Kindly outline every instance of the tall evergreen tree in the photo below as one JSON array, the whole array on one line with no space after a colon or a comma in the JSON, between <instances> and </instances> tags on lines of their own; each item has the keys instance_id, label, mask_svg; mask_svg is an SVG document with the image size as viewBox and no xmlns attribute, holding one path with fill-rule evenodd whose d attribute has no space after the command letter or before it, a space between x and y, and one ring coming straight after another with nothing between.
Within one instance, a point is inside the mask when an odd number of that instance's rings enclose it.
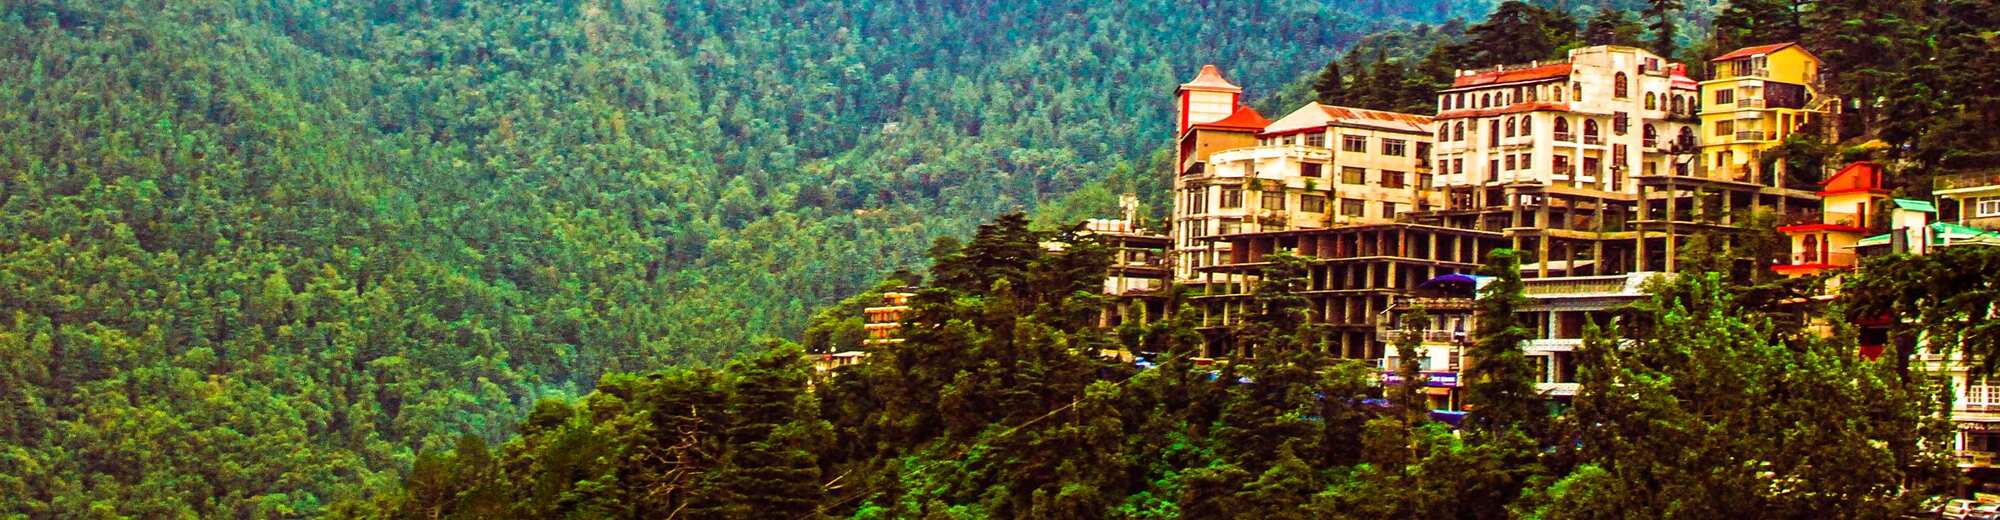
<instances>
[{"instance_id":1,"label":"tall evergreen tree","mask_svg":"<svg viewBox=\"0 0 2000 520\"><path fill-rule=\"evenodd\" d=\"M1324 68L1320 71L1313 84L1316 102L1327 105L1342 105L1346 103L1345 80L1340 69L1339 59L1328 60Z\"/></svg>"},{"instance_id":2,"label":"tall evergreen tree","mask_svg":"<svg viewBox=\"0 0 2000 520\"><path fill-rule=\"evenodd\" d=\"M1623 11L1612 9L1603 9L1587 21L1583 33L1584 43L1588 45L1622 45L1631 46L1640 44L1640 25L1634 21Z\"/></svg>"},{"instance_id":3,"label":"tall evergreen tree","mask_svg":"<svg viewBox=\"0 0 2000 520\"><path fill-rule=\"evenodd\" d=\"M1472 416L1469 420L1473 428L1489 430L1516 430L1532 435L1539 435L1548 415L1541 396L1535 391L1533 366L1525 355L1522 344L1533 336L1519 321L1516 312L1526 302L1519 270L1519 251L1500 249L1489 252L1486 263L1477 272L1492 279L1480 292L1475 313L1474 343L1465 355L1468 359L1464 377L1467 381L1466 402Z\"/></svg>"},{"instance_id":4,"label":"tall evergreen tree","mask_svg":"<svg viewBox=\"0 0 2000 520\"><path fill-rule=\"evenodd\" d=\"M1517 0L1508 0L1498 6L1485 21L1468 29L1468 46L1473 53L1467 67L1481 67L1560 58L1560 53L1577 42L1578 27L1573 17L1565 12L1540 7Z\"/></svg>"},{"instance_id":5,"label":"tall evergreen tree","mask_svg":"<svg viewBox=\"0 0 2000 520\"><path fill-rule=\"evenodd\" d=\"M1651 33L1649 49L1666 60L1673 60L1677 51L1678 21L1685 6L1683 0L1647 0L1645 9L1642 13L1642 17L1646 22L1646 27Z\"/></svg>"}]
</instances>

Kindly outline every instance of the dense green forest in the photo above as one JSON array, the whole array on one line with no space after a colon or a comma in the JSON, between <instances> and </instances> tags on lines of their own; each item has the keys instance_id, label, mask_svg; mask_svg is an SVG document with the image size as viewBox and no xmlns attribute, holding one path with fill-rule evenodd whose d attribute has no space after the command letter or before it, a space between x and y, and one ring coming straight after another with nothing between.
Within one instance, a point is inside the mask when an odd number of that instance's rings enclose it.
<instances>
[{"instance_id":1,"label":"dense green forest","mask_svg":"<svg viewBox=\"0 0 2000 520\"><path fill-rule=\"evenodd\" d=\"M434 449L463 433L500 441L539 398L582 395L605 373L721 363L771 337L798 337L812 313L903 267L921 268L931 237L964 233L995 213L1037 207L1090 181L1143 167L1168 126L1172 88L1203 62L1224 63L1244 85L1280 85L1370 31L1483 13L1483 2L1242 2L734 2L365 0L296 2L13 0L0 5L0 242L0 479L0 512L42 515L96 510L138 517L300 515L399 481L418 449Z\"/></svg>"},{"instance_id":2,"label":"dense green forest","mask_svg":"<svg viewBox=\"0 0 2000 520\"><path fill-rule=\"evenodd\" d=\"M1652 282L1650 298L1625 312L1614 330L1587 329L1579 368L1581 389L1567 413L1549 415L1521 346L1528 333L1512 312L1523 303L1518 258L1509 250L1493 251L1481 273L1497 278L1480 295L1466 404L1477 411L1457 428L1432 420L1413 385L1397 386L1378 399L1373 366L1325 357L1325 329L1306 320L1305 259L1276 254L1255 290L1253 311L1234 333L1257 343L1259 357L1220 367L1195 367L1190 358L1199 340L1190 316L1112 331L1093 327L1107 255L1085 236L1031 231L1026 217L1013 214L985 226L965 245L941 242L904 342L830 377L814 375L796 347L781 346L723 369L676 369L640 376L614 375L579 402L544 401L520 428L519 437L494 448L473 435L420 456L403 491L334 508L336 516L420 518L565 517L600 518L1307 518L1722 518L1753 511L1756 518L1890 518L1955 485L1942 383L1892 362L1862 359L1852 329L1824 338L1778 319L1766 284L1700 271ZM2000 261L2000 249L1977 248L1871 266L1896 275L1866 281L1865 306L1938 309L1939 329L1964 324L1936 300L1903 297L1964 279L1969 266ZM1161 353L1154 369L1098 359L1092 353L1108 344ZM1422 377L1414 363L1397 368L1411 381ZM1699 246L1688 260L1720 262ZM1039 245L1049 240L1067 246L1052 254Z\"/></svg>"},{"instance_id":3,"label":"dense green forest","mask_svg":"<svg viewBox=\"0 0 2000 520\"><path fill-rule=\"evenodd\" d=\"M1676 1L1392 2L1378 0L1197 2L734 2L365 0L11 1L0 3L0 281L0 516L257 517L451 512L463 516L769 516L770 511L885 517L1258 515L1367 508L1483 517L1548 510L1601 494L1663 507L1813 506L1884 512L1904 499L1874 488L1752 489L1690 502L1686 494L1745 476L1674 473L1675 464L1755 453L1685 445L1736 429L1768 439L1847 435L1884 448L1864 453L1777 451L1750 475L1796 474L1804 486L1850 484L1802 457L1856 457L1855 474L1930 483L1928 454L1909 450L1926 408L1858 410L1852 430L1679 403L1717 390L1684 382L1720 360L1605 358L1603 371L1650 382L1649 392L1604 394L1605 427L1648 428L1615 414L1688 421L1680 435L1567 449L1557 435L1609 435L1597 425L1505 420L1461 438L1436 425L1358 405L1363 372L1315 358L1312 328L1275 309L1259 330L1290 353L1211 375L1171 360L1143 373L1078 354L1109 343L1185 349L1185 323L1112 333L1082 328L1092 248L1052 256L1019 248L1034 235L1018 217L987 226L961 251L948 240L997 215L1027 210L1048 227L1110 212L1118 193L1134 192L1163 214L1171 90L1201 63L1221 63L1270 116L1327 93L1322 69L1339 57L1335 101L1416 110L1440 72L1607 41L1671 47L1688 62L1725 46L1803 37L1831 61L1830 86L1852 94L1853 126L1889 145L1856 149L1905 159L1904 178L1993 163L1999 108L1985 72L2000 64L1991 0ZM1719 335L1653 338L1661 343L1736 341L1723 350L1837 371L1827 391L1926 394L1922 383L1835 355L1843 345L1791 342L1779 327L1727 313L1738 297L1696 276L1663 293L1654 317ZM795 349L767 338L801 338L809 345L851 341L855 293L923 278L926 315L953 326L809 393ZM1901 281L1881 283L1900 310L1933 304ZM1406 456L1376 460L1367 442L1411 447ZM1620 459L1693 449L1654 468ZM1730 367L1745 382L1784 377L1774 369Z\"/></svg>"}]
</instances>

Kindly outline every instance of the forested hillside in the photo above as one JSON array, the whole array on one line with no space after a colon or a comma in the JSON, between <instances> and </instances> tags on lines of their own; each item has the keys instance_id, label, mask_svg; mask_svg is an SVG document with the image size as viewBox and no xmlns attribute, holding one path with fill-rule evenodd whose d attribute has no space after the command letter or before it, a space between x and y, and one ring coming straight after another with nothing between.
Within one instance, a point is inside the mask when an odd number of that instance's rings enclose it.
<instances>
[{"instance_id":1,"label":"forested hillside","mask_svg":"<svg viewBox=\"0 0 2000 520\"><path fill-rule=\"evenodd\" d=\"M0 469L0 511L48 514L97 510L140 517L314 514L331 502L395 482L414 454L463 432L498 440L536 399L581 394L604 372L721 362L766 336L795 337L815 309L864 288L895 268L920 266L931 237L961 233L1000 211L1033 208L1090 180L1135 170L1165 136L1171 89L1203 62L1223 63L1243 85L1276 86L1322 63L1361 35L1402 23L1484 13L1485 2L1023 2L253 1L16 1L0 4L0 238Z\"/></svg>"}]
</instances>

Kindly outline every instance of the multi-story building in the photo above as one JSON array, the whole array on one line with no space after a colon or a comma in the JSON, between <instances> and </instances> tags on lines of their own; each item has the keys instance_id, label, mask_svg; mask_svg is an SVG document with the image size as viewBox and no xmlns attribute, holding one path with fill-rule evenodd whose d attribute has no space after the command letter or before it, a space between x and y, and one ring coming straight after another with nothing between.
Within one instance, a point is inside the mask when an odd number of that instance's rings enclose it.
<instances>
[{"instance_id":1,"label":"multi-story building","mask_svg":"<svg viewBox=\"0 0 2000 520\"><path fill-rule=\"evenodd\" d=\"M1791 254L1787 260L1771 267L1778 273L1793 277L1813 275L1830 270L1851 268L1857 264L1854 249L1863 238L1888 231L1892 196L1883 181L1883 172L1880 163L1863 161L1850 164L1828 179L1818 194L1821 198L1821 210L1788 215L1777 229L1788 236ZM1928 202L1898 201L1894 204L1929 206Z\"/></svg>"},{"instance_id":2,"label":"multi-story building","mask_svg":"<svg viewBox=\"0 0 2000 520\"><path fill-rule=\"evenodd\" d=\"M1596 46L1572 50L1563 62L1506 65L1457 73L1451 87L1438 92L1435 158L1448 203L1430 216L1449 226L1505 232L1513 248L1533 253L1534 261L1524 266L1525 274L1536 277L1616 273L1643 268L1645 258L1637 253L1647 240L1628 224L1638 218L1639 176L1688 173L1695 144L1695 82L1685 76L1683 68L1642 49L1619 46Z\"/></svg>"},{"instance_id":3,"label":"multi-story building","mask_svg":"<svg viewBox=\"0 0 2000 520\"><path fill-rule=\"evenodd\" d=\"M1825 119L1834 102L1832 98L1822 96L1819 87L1820 59L1796 43L1780 43L1738 49L1712 59L1713 79L1700 82L1701 154L1710 178L1781 187L1786 167L1784 161L1776 159L1766 160L1765 153L1789 136Z\"/></svg>"},{"instance_id":4,"label":"multi-story building","mask_svg":"<svg viewBox=\"0 0 2000 520\"><path fill-rule=\"evenodd\" d=\"M1933 194L1940 200L1941 220L1969 227L1991 230L2000 230L2000 172L1971 172L1936 177L1933 182Z\"/></svg>"},{"instance_id":5,"label":"multi-story building","mask_svg":"<svg viewBox=\"0 0 2000 520\"><path fill-rule=\"evenodd\" d=\"M1110 252L1112 257L1105 281L1104 292L1108 299L1100 315L1099 326L1109 328L1128 322L1147 323L1165 315L1172 272L1166 265L1166 257L1172 241L1166 236L1152 233L1133 224L1133 211L1128 208L1126 219L1093 219L1086 221L1084 231L1098 238Z\"/></svg>"},{"instance_id":6,"label":"multi-story building","mask_svg":"<svg viewBox=\"0 0 2000 520\"><path fill-rule=\"evenodd\" d=\"M1195 111L1222 101L1222 95L1239 96L1240 89L1223 81L1210 65L1195 80L1181 86L1182 136L1175 186L1174 222L1176 278L1186 283L1205 284L1213 278L1201 276L1199 269L1229 256L1228 243L1203 238L1230 234L1316 228L1392 221L1400 214L1436 203L1429 198L1431 133L1429 117L1309 103L1275 122L1266 122L1251 131L1247 126L1263 119L1246 107L1218 120L1219 110Z\"/></svg>"},{"instance_id":7,"label":"multi-story building","mask_svg":"<svg viewBox=\"0 0 2000 520\"><path fill-rule=\"evenodd\" d=\"M909 292L892 291L883 293L883 305L864 308L864 325L867 335L862 344L867 347L890 345L903 342L900 333L903 321L910 310L909 299L916 294Z\"/></svg>"}]
</instances>

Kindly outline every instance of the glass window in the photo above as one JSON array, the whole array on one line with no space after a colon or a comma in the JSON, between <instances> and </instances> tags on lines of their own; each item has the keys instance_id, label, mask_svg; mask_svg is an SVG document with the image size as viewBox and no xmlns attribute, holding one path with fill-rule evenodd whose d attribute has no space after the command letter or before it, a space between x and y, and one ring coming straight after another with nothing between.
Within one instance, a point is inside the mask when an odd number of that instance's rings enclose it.
<instances>
[{"instance_id":1,"label":"glass window","mask_svg":"<svg viewBox=\"0 0 2000 520\"><path fill-rule=\"evenodd\" d=\"M1719 89L1715 91L1714 97L1715 97L1714 103L1719 104L1728 104L1733 103L1734 91L1730 89Z\"/></svg>"},{"instance_id":2,"label":"glass window","mask_svg":"<svg viewBox=\"0 0 2000 520\"><path fill-rule=\"evenodd\" d=\"M1367 147L1367 138L1363 136L1351 135L1342 135L1342 150L1348 152L1365 152Z\"/></svg>"},{"instance_id":3,"label":"glass window","mask_svg":"<svg viewBox=\"0 0 2000 520\"><path fill-rule=\"evenodd\" d=\"M1357 167L1343 167L1342 169L1340 182L1344 184L1353 184L1357 185L1365 183L1365 169Z\"/></svg>"},{"instance_id":4,"label":"glass window","mask_svg":"<svg viewBox=\"0 0 2000 520\"><path fill-rule=\"evenodd\" d=\"M1406 156L1407 150L1407 142L1403 140L1393 139L1384 139L1382 142L1382 154L1389 156L1401 157Z\"/></svg>"},{"instance_id":5,"label":"glass window","mask_svg":"<svg viewBox=\"0 0 2000 520\"><path fill-rule=\"evenodd\" d=\"M1975 214L1978 217L1989 217L2000 216L2000 197L1989 197L1976 199Z\"/></svg>"},{"instance_id":6,"label":"glass window","mask_svg":"<svg viewBox=\"0 0 2000 520\"><path fill-rule=\"evenodd\" d=\"M1614 98L1623 99L1629 97L1629 93L1628 76L1623 72L1619 72L1614 75Z\"/></svg>"},{"instance_id":7,"label":"glass window","mask_svg":"<svg viewBox=\"0 0 2000 520\"><path fill-rule=\"evenodd\" d=\"M1406 186L1405 179L1405 173L1398 171L1388 171L1386 170L1381 173L1381 185L1386 188L1402 188Z\"/></svg>"},{"instance_id":8,"label":"glass window","mask_svg":"<svg viewBox=\"0 0 2000 520\"><path fill-rule=\"evenodd\" d=\"M1322 170L1324 165L1319 163L1306 162L1301 164L1300 169L1300 176L1308 178L1319 178L1322 174Z\"/></svg>"},{"instance_id":9,"label":"glass window","mask_svg":"<svg viewBox=\"0 0 2000 520\"><path fill-rule=\"evenodd\" d=\"M1301 211L1316 213L1324 213L1326 200L1324 196L1318 195L1301 195Z\"/></svg>"},{"instance_id":10,"label":"glass window","mask_svg":"<svg viewBox=\"0 0 2000 520\"><path fill-rule=\"evenodd\" d=\"M1241 208L1243 204L1242 190L1238 188L1226 188L1222 190L1219 208Z\"/></svg>"},{"instance_id":11,"label":"glass window","mask_svg":"<svg viewBox=\"0 0 2000 520\"><path fill-rule=\"evenodd\" d=\"M1260 208L1268 210L1281 210L1285 209L1285 196L1283 192L1263 192L1261 196Z\"/></svg>"},{"instance_id":12,"label":"glass window","mask_svg":"<svg viewBox=\"0 0 2000 520\"><path fill-rule=\"evenodd\" d=\"M1318 147L1325 147L1326 143L1326 137L1324 132L1314 132L1306 135L1306 139L1305 142L1307 146Z\"/></svg>"},{"instance_id":13,"label":"glass window","mask_svg":"<svg viewBox=\"0 0 2000 520\"><path fill-rule=\"evenodd\" d=\"M1341 199L1341 214L1345 216L1354 217L1360 217L1364 215L1364 201L1357 199Z\"/></svg>"}]
</instances>

